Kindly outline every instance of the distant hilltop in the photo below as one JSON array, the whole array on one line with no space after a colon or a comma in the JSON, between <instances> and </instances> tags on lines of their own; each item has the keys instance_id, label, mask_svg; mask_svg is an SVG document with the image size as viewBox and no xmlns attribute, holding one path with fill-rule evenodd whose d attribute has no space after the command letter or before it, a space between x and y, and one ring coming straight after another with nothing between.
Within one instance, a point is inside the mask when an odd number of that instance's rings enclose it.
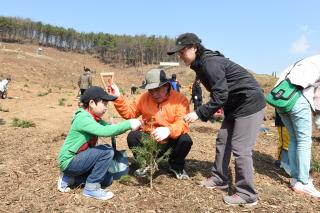
<instances>
[{"instance_id":1,"label":"distant hilltop","mask_svg":"<svg viewBox=\"0 0 320 213\"><path fill-rule=\"evenodd\" d=\"M137 35L133 36L125 35L117 35L106 33L88 33L78 32L71 28L66 29L62 27L52 25L21 18L0 16L0 24L1 28L0 33L0 41L12 43L32 43L47 47L53 47L65 51L72 51L82 53L88 53L96 56L105 63L122 63L130 65L143 64L158 64L162 61L172 61L176 56L173 57L166 54L167 50L174 46L174 40L166 36L155 36Z\"/></svg>"}]
</instances>

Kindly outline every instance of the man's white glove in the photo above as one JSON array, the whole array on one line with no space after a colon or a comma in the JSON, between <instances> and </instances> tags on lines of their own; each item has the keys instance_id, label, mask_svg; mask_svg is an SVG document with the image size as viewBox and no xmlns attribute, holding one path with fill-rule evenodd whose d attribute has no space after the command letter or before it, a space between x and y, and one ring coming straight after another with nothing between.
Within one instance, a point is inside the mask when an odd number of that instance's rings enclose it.
<instances>
[{"instance_id":1,"label":"man's white glove","mask_svg":"<svg viewBox=\"0 0 320 213\"><path fill-rule=\"evenodd\" d=\"M117 97L121 96L120 95L120 91L117 85L113 83L110 87L111 87L111 95Z\"/></svg>"},{"instance_id":2,"label":"man's white glove","mask_svg":"<svg viewBox=\"0 0 320 213\"><path fill-rule=\"evenodd\" d=\"M129 122L130 120L130 125L132 130L136 130L139 129L142 124L140 120L138 119L130 119Z\"/></svg>"},{"instance_id":3,"label":"man's white glove","mask_svg":"<svg viewBox=\"0 0 320 213\"><path fill-rule=\"evenodd\" d=\"M158 142L162 141L167 138L168 138L168 137L170 134L170 129L167 127L157 127L151 134L155 139Z\"/></svg>"},{"instance_id":4,"label":"man's white glove","mask_svg":"<svg viewBox=\"0 0 320 213\"><path fill-rule=\"evenodd\" d=\"M188 114L184 116L184 121L188 123L191 123L197 120L198 118L198 114L197 116L196 112L190 112L192 113L188 113Z\"/></svg>"},{"instance_id":5,"label":"man's white glove","mask_svg":"<svg viewBox=\"0 0 320 213\"><path fill-rule=\"evenodd\" d=\"M199 98L196 96L194 96L194 99L197 100Z\"/></svg>"}]
</instances>

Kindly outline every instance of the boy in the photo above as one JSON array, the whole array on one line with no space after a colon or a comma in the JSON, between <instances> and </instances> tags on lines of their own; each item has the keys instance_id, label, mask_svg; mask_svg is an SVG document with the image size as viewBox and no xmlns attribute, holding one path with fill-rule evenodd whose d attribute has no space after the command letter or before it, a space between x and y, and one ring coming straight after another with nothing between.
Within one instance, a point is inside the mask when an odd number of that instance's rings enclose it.
<instances>
[{"instance_id":1,"label":"boy","mask_svg":"<svg viewBox=\"0 0 320 213\"><path fill-rule=\"evenodd\" d=\"M289 134L287 129L283 123L279 115L276 110L275 115L275 125L277 128L279 140L278 149L278 158L275 162L276 166L284 169L286 173L290 176L291 174L290 166L289 164L288 149L290 141Z\"/></svg>"},{"instance_id":2,"label":"boy","mask_svg":"<svg viewBox=\"0 0 320 213\"><path fill-rule=\"evenodd\" d=\"M66 192L70 191L69 185L78 185L85 182L85 186L83 191L83 195L102 200L107 200L113 198L113 193L112 192L101 189L101 186L107 186L112 184L112 176L107 172L114 155L113 148L107 145L96 145L99 136L106 137L116 136L125 132L130 129L136 130L141 126L141 122L137 119L131 119L114 125L110 125L101 118L106 111L106 104L110 101L117 99L105 92L102 88L94 86L87 89L81 99L83 106L77 110L73 118L71 128L59 153L58 160L61 173L58 183L58 190L62 192Z\"/></svg>"}]
</instances>

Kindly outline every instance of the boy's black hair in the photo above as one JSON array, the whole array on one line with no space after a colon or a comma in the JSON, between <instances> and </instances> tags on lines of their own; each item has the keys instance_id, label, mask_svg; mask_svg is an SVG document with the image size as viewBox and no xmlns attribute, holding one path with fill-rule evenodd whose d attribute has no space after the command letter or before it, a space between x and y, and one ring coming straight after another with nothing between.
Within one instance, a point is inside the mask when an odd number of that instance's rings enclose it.
<instances>
[{"instance_id":1,"label":"boy's black hair","mask_svg":"<svg viewBox=\"0 0 320 213\"><path fill-rule=\"evenodd\" d=\"M85 109L89 107L89 105L90 99L88 102L84 102L82 103L82 107ZM96 103L94 104L96 104L101 101L104 101L102 99L98 98L92 100Z\"/></svg>"}]
</instances>

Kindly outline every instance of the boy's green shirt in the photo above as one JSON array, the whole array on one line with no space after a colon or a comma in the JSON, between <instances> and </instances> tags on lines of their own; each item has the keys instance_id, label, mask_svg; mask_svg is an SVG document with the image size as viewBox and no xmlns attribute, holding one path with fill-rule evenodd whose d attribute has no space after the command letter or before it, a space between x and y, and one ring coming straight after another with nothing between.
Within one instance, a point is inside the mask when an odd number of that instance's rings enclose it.
<instances>
[{"instance_id":1,"label":"boy's green shirt","mask_svg":"<svg viewBox=\"0 0 320 213\"><path fill-rule=\"evenodd\" d=\"M58 161L61 171L65 170L81 146L91 139L92 137L97 136L108 137L115 136L121 134L125 132L131 128L129 120L121 122L120 123L111 125L107 123L102 119L99 122L95 121L91 114L86 111L82 108L80 108L76 111L71 123L71 127L69 132L60 150L58 157Z\"/></svg>"}]
</instances>

